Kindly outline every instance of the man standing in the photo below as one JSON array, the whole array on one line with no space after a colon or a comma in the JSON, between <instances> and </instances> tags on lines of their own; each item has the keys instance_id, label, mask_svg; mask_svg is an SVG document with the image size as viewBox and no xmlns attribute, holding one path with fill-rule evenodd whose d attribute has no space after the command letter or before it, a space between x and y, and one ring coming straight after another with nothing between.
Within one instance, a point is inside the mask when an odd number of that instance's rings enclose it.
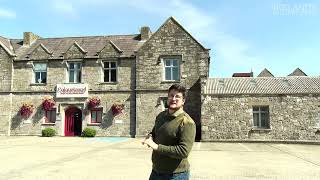
<instances>
[{"instance_id":1,"label":"man standing","mask_svg":"<svg viewBox=\"0 0 320 180\"><path fill-rule=\"evenodd\" d=\"M190 166L187 158L192 148L195 138L196 128L193 119L182 109L185 102L185 98L186 88L178 84L173 84L168 91L168 98L167 102L168 106L168 110L161 112L156 118L155 124L150 134L148 134L142 143L153 149L152 156L152 164L153 162L152 171L149 180L189 180L189 170Z\"/></svg>"}]
</instances>

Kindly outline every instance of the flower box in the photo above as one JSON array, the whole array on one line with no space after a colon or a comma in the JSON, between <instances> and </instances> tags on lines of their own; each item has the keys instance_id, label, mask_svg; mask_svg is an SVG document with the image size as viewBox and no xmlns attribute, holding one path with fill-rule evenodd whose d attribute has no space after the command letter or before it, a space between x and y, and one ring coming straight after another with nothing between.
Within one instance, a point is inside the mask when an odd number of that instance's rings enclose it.
<instances>
[{"instance_id":1,"label":"flower box","mask_svg":"<svg viewBox=\"0 0 320 180\"><path fill-rule=\"evenodd\" d=\"M90 109L94 108L100 105L101 100L97 97L93 97L89 99L87 105L89 110Z\"/></svg>"},{"instance_id":2,"label":"flower box","mask_svg":"<svg viewBox=\"0 0 320 180\"><path fill-rule=\"evenodd\" d=\"M53 97L47 97L43 99L42 106L43 110L48 111L52 109L55 105L55 101L51 98Z\"/></svg>"},{"instance_id":3,"label":"flower box","mask_svg":"<svg viewBox=\"0 0 320 180\"><path fill-rule=\"evenodd\" d=\"M23 103L21 107L20 108L20 114L23 118L27 118L33 113L34 109L34 108L33 104L29 103Z\"/></svg>"},{"instance_id":4,"label":"flower box","mask_svg":"<svg viewBox=\"0 0 320 180\"><path fill-rule=\"evenodd\" d=\"M111 107L112 112L113 116L116 116L122 113L123 113L124 108L124 104L120 103L114 103Z\"/></svg>"}]
</instances>

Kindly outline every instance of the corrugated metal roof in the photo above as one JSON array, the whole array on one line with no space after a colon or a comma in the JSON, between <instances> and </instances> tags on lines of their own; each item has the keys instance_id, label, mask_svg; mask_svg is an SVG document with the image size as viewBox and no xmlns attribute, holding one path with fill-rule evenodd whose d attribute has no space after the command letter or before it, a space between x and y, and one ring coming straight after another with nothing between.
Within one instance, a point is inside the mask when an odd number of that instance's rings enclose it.
<instances>
[{"instance_id":1,"label":"corrugated metal roof","mask_svg":"<svg viewBox=\"0 0 320 180\"><path fill-rule=\"evenodd\" d=\"M204 94L315 94L320 93L320 77L310 77L299 76L295 77L260 77L252 78L254 77L240 78L208 78L204 90Z\"/></svg>"}]
</instances>

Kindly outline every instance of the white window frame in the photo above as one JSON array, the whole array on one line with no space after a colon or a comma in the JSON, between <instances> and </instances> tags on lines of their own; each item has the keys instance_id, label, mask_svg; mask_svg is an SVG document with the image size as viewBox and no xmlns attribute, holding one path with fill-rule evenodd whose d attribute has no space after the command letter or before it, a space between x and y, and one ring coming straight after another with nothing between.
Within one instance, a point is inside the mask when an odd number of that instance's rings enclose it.
<instances>
[{"instance_id":1,"label":"white window frame","mask_svg":"<svg viewBox=\"0 0 320 180\"><path fill-rule=\"evenodd\" d=\"M164 57L163 60L163 80L166 81L171 81L169 82L173 81L175 82L180 81L181 77L181 73L180 75L181 70L180 66L181 58L179 57ZM172 69L177 67L178 69L178 75L177 80L174 80L173 75L173 71ZM170 79L166 79L166 68L170 68L171 75ZM173 65L173 61L177 61L177 66L175 66ZM170 61L170 65L168 67L166 64L167 61Z\"/></svg>"},{"instance_id":2,"label":"white window frame","mask_svg":"<svg viewBox=\"0 0 320 180\"><path fill-rule=\"evenodd\" d=\"M32 64L33 70L33 78L32 82L35 84L46 84L48 80L47 78L48 76L47 70L48 66L47 68L47 63L43 63L39 62L40 63L34 63ZM46 78L45 76L46 82L42 83L43 82L38 82L38 80L36 80L36 73L40 73L40 78L41 80L41 75L44 71L46 74ZM46 69L44 70L36 70L36 64L44 64L46 65Z\"/></svg>"},{"instance_id":3,"label":"white window frame","mask_svg":"<svg viewBox=\"0 0 320 180\"><path fill-rule=\"evenodd\" d=\"M82 62L76 61L69 61L71 62L67 62L67 83L81 83L82 79ZM70 82L70 65L71 63L78 64L80 64L80 68L78 69L73 69L74 72L72 73L75 75L77 75L77 72L78 74L80 70L80 72L79 79L74 78L73 82Z\"/></svg>"},{"instance_id":4,"label":"white window frame","mask_svg":"<svg viewBox=\"0 0 320 180\"><path fill-rule=\"evenodd\" d=\"M117 83L118 81L118 62L113 60L105 60L107 61L103 61L102 74L103 75L102 78L102 82L105 83ZM116 75L115 81L111 81L111 70L115 70L117 72L115 73ZM104 81L105 77L105 70L109 70L109 79L108 81ZM104 65L105 63L109 63L109 68L105 67ZM113 68L111 67L111 63L115 63L115 67Z\"/></svg>"},{"instance_id":5,"label":"white window frame","mask_svg":"<svg viewBox=\"0 0 320 180\"><path fill-rule=\"evenodd\" d=\"M265 105L256 105L252 107L253 116L252 114L253 119L253 126L254 128L263 129L270 129L270 110L269 106ZM266 113L267 120L266 118L265 122L266 120L266 127L262 126L262 118L261 114L264 114L262 113ZM255 125L254 122L255 124L254 114L258 114L258 125ZM268 111L262 111L261 108L268 108ZM254 108L258 108L258 111L254 111Z\"/></svg>"}]
</instances>

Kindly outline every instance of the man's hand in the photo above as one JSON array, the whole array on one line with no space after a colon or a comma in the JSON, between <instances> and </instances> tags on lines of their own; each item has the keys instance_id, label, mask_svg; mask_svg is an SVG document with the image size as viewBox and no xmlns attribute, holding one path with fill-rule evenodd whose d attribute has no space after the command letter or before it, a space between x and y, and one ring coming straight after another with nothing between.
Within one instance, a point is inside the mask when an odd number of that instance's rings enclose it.
<instances>
[{"instance_id":1,"label":"man's hand","mask_svg":"<svg viewBox=\"0 0 320 180\"><path fill-rule=\"evenodd\" d=\"M158 145L154 142L151 134L148 134L142 142L143 146L145 143L149 148L150 146L153 150L157 150L158 149Z\"/></svg>"}]
</instances>

